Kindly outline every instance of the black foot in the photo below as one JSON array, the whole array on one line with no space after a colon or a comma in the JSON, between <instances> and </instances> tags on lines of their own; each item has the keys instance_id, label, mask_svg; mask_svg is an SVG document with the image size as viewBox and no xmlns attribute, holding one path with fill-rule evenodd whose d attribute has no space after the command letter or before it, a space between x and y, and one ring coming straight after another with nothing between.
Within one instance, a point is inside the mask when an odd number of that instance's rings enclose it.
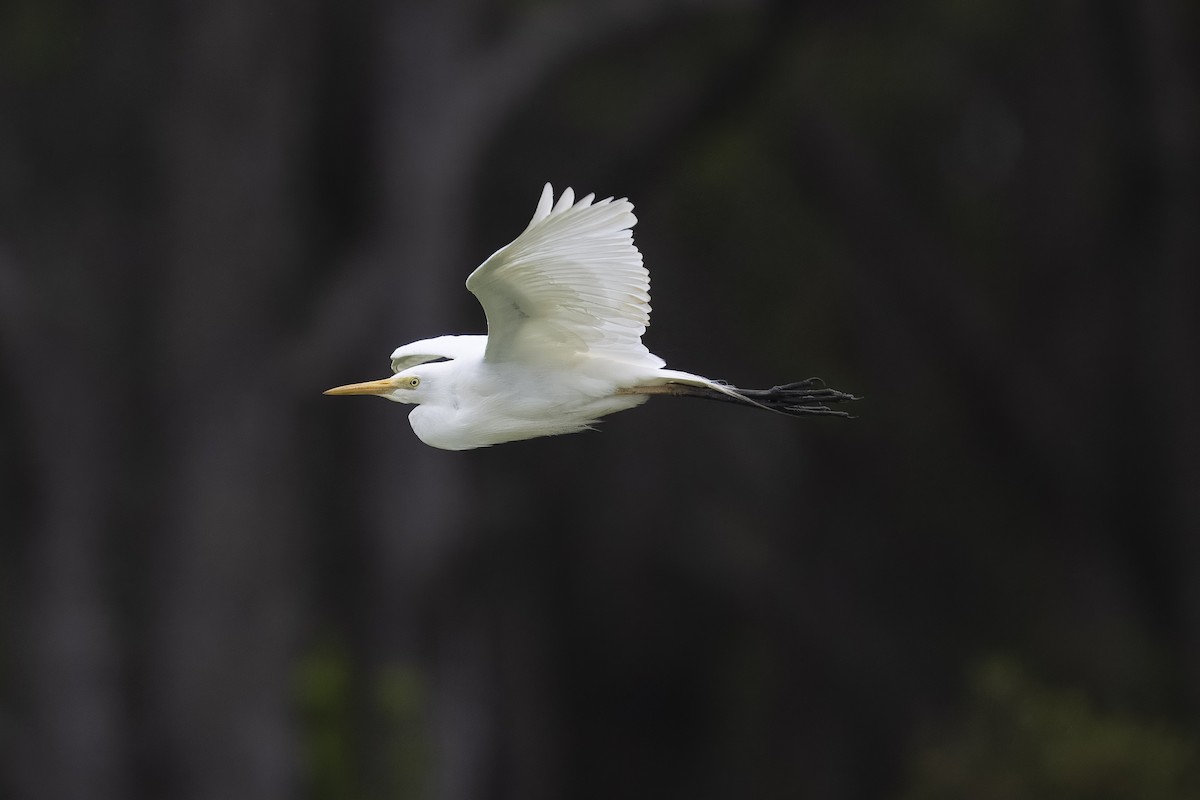
<instances>
[{"instance_id":1,"label":"black foot","mask_svg":"<svg viewBox=\"0 0 1200 800\"><path fill-rule=\"evenodd\" d=\"M834 416L853 418L848 412L830 408L828 404L859 400L857 396L828 387L820 378L813 377L806 380L781 385L764 390L735 389L738 393L758 405L777 412L797 416Z\"/></svg>"}]
</instances>

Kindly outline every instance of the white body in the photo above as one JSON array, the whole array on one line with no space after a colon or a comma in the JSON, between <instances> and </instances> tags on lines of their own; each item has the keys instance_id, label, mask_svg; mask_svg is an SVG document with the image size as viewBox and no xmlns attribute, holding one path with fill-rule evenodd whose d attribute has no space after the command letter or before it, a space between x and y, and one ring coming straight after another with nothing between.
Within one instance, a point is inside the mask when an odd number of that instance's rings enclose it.
<instances>
[{"instance_id":1,"label":"white body","mask_svg":"<svg viewBox=\"0 0 1200 800\"><path fill-rule=\"evenodd\" d=\"M726 387L703 377L667 369L640 341L649 321L649 276L632 239L633 207L626 199L594 202L591 194L576 202L569 187L554 204L551 186L546 184L531 223L517 239L494 254L469 276L466 286L478 297L487 315L488 335L446 336L414 342L396 349L392 355L393 377L330 389L327 394L376 394L393 401L418 405L409 416L414 433L426 444L447 450L464 450L517 440L582 431L603 416L642 404L655 389L673 383L707 387L732 395Z\"/></svg>"},{"instance_id":2,"label":"white body","mask_svg":"<svg viewBox=\"0 0 1200 800\"><path fill-rule=\"evenodd\" d=\"M572 371L511 362L491 363L483 359L469 357L446 362L425 364L419 368L421 384L415 391L438 397L436 402L423 401L408 417L415 434L426 444L444 449L459 450L548 435L571 433L583 430L603 416L637 406L649 398L645 395L616 393L622 388L640 381L629 373L629 366L583 358Z\"/></svg>"}]
</instances>

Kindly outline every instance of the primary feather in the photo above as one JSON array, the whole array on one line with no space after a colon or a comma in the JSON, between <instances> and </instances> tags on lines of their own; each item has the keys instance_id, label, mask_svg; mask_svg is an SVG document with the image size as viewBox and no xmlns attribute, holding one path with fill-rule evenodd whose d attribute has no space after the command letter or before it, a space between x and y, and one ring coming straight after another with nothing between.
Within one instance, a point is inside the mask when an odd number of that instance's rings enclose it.
<instances>
[{"instance_id":1,"label":"primary feather","mask_svg":"<svg viewBox=\"0 0 1200 800\"><path fill-rule=\"evenodd\" d=\"M465 286L478 297L488 319L488 336L485 357L489 362L522 361L559 362L584 353L657 368L665 364L640 342L650 319L649 275L634 244L631 229L637 221L629 200L608 198L595 203L592 193L575 202L573 190L567 188L555 204L550 184L545 186L531 223L513 242L497 251L469 276Z\"/></svg>"}]
</instances>

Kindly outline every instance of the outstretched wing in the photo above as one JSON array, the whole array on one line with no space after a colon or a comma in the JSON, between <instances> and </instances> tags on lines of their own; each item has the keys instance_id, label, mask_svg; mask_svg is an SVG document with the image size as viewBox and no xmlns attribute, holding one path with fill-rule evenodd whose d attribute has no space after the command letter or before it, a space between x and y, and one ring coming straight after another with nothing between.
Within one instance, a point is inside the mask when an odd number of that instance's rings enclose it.
<instances>
[{"instance_id":1,"label":"outstretched wing","mask_svg":"<svg viewBox=\"0 0 1200 800\"><path fill-rule=\"evenodd\" d=\"M450 359L482 358L487 337L480 335L448 335L416 341L397 348L391 355L392 372L397 373L420 364L445 358Z\"/></svg>"},{"instance_id":2,"label":"outstretched wing","mask_svg":"<svg viewBox=\"0 0 1200 800\"><path fill-rule=\"evenodd\" d=\"M575 202L573 190L566 189L555 204L551 185L546 184L531 223L513 242L496 252L469 276L465 285L479 299L489 321L485 360L554 363L582 354L601 355L618 360L658 367L664 364L640 342L649 321L649 275L634 244L631 230L636 222L631 202L609 198L595 203L592 193Z\"/></svg>"}]
</instances>

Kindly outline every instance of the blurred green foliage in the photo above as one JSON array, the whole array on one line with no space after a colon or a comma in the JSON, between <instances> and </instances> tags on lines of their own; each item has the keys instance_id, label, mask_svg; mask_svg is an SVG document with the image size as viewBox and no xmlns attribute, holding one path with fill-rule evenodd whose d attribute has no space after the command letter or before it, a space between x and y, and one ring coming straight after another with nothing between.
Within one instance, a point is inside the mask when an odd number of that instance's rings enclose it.
<instances>
[{"instance_id":1,"label":"blurred green foliage","mask_svg":"<svg viewBox=\"0 0 1200 800\"><path fill-rule=\"evenodd\" d=\"M391 773L384 776L384 782L395 789L389 796L403 798L428 796L429 766L432 762L432 748L430 740L430 727L426 712L427 693L423 674L417 665L392 663L383 666L375 677L373 684L375 704L382 718L384 762Z\"/></svg>"},{"instance_id":2,"label":"blurred green foliage","mask_svg":"<svg viewBox=\"0 0 1200 800\"><path fill-rule=\"evenodd\" d=\"M1148 721L1128 712L1102 709L1080 689L1044 686L1013 659L997 657L982 661L972 676L965 713L951 736L918 752L905 800L945 800L967 798L990 800L1171 800L1200 797L1200 740L1165 723Z\"/></svg>"},{"instance_id":3,"label":"blurred green foliage","mask_svg":"<svg viewBox=\"0 0 1200 800\"><path fill-rule=\"evenodd\" d=\"M359 707L355 693L363 688L351 652L340 643L324 641L299 660L296 679L295 700L300 719L309 797L325 800L350 800L376 796L380 790L388 797L406 798L424 796L430 760L430 747L425 709L426 692L422 677L415 666L392 663L381 667L367 683L371 695L367 703L373 718L363 726L355 717ZM361 753L379 753L380 767L373 773L374 765L364 764ZM359 739L363 730L371 731L375 740L369 748Z\"/></svg>"},{"instance_id":4,"label":"blurred green foliage","mask_svg":"<svg viewBox=\"0 0 1200 800\"><path fill-rule=\"evenodd\" d=\"M308 654L298 662L296 681L296 697L303 733L304 761L312 796L334 800L350 800L361 796L361 787L355 779L352 704L352 672L348 654L344 649L331 644L324 644Z\"/></svg>"}]
</instances>

